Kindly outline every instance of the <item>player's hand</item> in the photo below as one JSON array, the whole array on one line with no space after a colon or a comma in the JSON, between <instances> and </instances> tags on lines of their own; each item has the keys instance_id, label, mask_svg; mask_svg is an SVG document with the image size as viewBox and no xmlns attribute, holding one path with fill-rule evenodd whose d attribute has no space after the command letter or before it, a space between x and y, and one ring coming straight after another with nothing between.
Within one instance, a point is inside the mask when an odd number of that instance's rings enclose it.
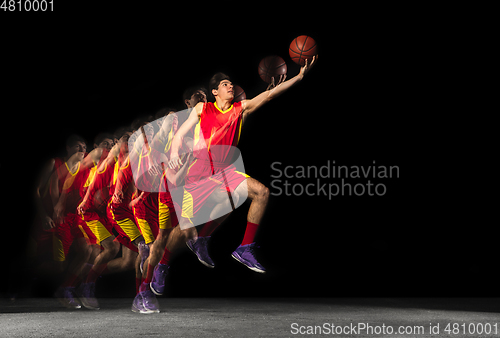
<instances>
[{"instance_id":1,"label":"player's hand","mask_svg":"<svg viewBox=\"0 0 500 338\"><path fill-rule=\"evenodd\" d=\"M121 191L115 191L114 195L113 196L113 203L120 204L123 202L123 192Z\"/></svg>"},{"instance_id":2,"label":"player's hand","mask_svg":"<svg viewBox=\"0 0 500 338\"><path fill-rule=\"evenodd\" d=\"M58 202L54 208L53 219L55 223L60 224L61 224L63 220L64 210L65 209L64 206L59 203Z\"/></svg>"},{"instance_id":3,"label":"player's hand","mask_svg":"<svg viewBox=\"0 0 500 338\"><path fill-rule=\"evenodd\" d=\"M81 216L83 216L86 210L88 209L84 207L84 204L86 203L82 202L77 208L77 213Z\"/></svg>"},{"instance_id":4,"label":"player's hand","mask_svg":"<svg viewBox=\"0 0 500 338\"><path fill-rule=\"evenodd\" d=\"M301 68L299 75L302 78L307 74L317 61L318 57L318 55L315 55L309 63L307 59L306 58L304 66L302 67Z\"/></svg>"},{"instance_id":5,"label":"player's hand","mask_svg":"<svg viewBox=\"0 0 500 338\"><path fill-rule=\"evenodd\" d=\"M151 166L148 171L149 175L153 176L160 175L162 173L161 168L160 166L156 165L155 166Z\"/></svg>"},{"instance_id":6,"label":"player's hand","mask_svg":"<svg viewBox=\"0 0 500 338\"><path fill-rule=\"evenodd\" d=\"M170 169L174 169L181 168L183 164L183 163L179 157L178 155L173 155L175 156L172 156L170 161L168 162L168 166Z\"/></svg>"},{"instance_id":7,"label":"player's hand","mask_svg":"<svg viewBox=\"0 0 500 338\"><path fill-rule=\"evenodd\" d=\"M152 175L157 175L161 174L161 170L159 165L158 164L155 159L152 158L152 156L148 156L149 160L149 167L148 171L149 175L154 176Z\"/></svg>"},{"instance_id":8,"label":"player's hand","mask_svg":"<svg viewBox=\"0 0 500 338\"><path fill-rule=\"evenodd\" d=\"M275 84L275 78L273 77L272 76L271 81L266 90L266 91L272 89L276 87L285 81L286 77L286 74L283 74L282 76L281 74L277 84Z\"/></svg>"},{"instance_id":9,"label":"player's hand","mask_svg":"<svg viewBox=\"0 0 500 338\"><path fill-rule=\"evenodd\" d=\"M55 228L55 224L51 217L47 216L45 216L42 223L42 229L47 231L52 229Z\"/></svg>"},{"instance_id":10,"label":"player's hand","mask_svg":"<svg viewBox=\"0 0 500 338\"><path fill-rule=\"evenodd\" d=\"M132 209L133 209L134 206L142 201L145 195L145 194L144 190L140 195L129 203L129 208Z\"/></svg>"}]
</instances>

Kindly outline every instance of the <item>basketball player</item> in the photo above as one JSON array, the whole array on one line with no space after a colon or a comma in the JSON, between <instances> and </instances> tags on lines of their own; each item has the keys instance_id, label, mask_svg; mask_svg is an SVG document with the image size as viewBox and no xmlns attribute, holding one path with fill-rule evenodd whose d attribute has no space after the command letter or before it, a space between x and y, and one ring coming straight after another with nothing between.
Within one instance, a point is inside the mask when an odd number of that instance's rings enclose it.
<instances>
[{"instance_id":1,"label":"basketball player","mask_svg":"<svg viewBox=\"0 0 500 338\"><path fill-rule=\"evenodd\" d=\"M218 72L211 78L209 88L215 98L215 103L198 103L191 113L187 121L180 127L173 140L169 168L174 169L181 167L183 163L179 156L180 147L186 134L198 124L207 142L208 158L198 158L191 167L186 177L185 196L182 207L182 214L179 220L182 229L189 229L194 225L191 219L195 218L197 213L210 197L221 193L221 190L226 190L230 199L248 195L252 202L247 217L247 228L242 242L232 255L235 259L253 271L264 273L266 269L255 259L254 252L255 243L254 239L266 208L269 194L269 189L256 180L238 172L224 163L229 157L230 147L222 147L215 151L211 150L217 145L236 147L239 139L241 123L252 113L271 100L282 94L292 86L300 82L315 63L315 56L310 63L306 62L297 76L280 84L271 90L262 93L253 99L232 103L234 96L233 85L228 76ZM196 243L197 236L192 236ZM228 216L221 216L222 220Z\"/></svg>"},{"instance_id":2,"label":"basketball player","mask_svg":"<svg viewBox=\"0 0 500 338\"><path fill-rule=\"evenodd\" d=\"M66 257L61 257L59 249L63 250L63 242L66 242L66 255L70 245L75 237L75 249L76 255L68 267L67 274L64 278L63 283L56 293L58 300L65 306L69 308L77 308L81 307L78 301L74 299L74 288L64 288L70 285L69 280L71 275L79 274L81 263L86 261L88 254L86 250L86 243L80 230L67 224L61 227L54 220L54 206L58 202L66 176L70 173L76 173L86 152L86 141L78 135L71 135L66 142L66 157L52 159L44 166L36 193L36 202L38 215L33 232L36 245L36 252L38 257L49 253L53 257L39 266L38 271L43 272L62 273L64 269L64 264L67 263Z\"/></svg>"},{"instance_id":3,"label":"basketball player","mask_svg":"<svg viewBox=\"0 0 500 338\"><path fill-rule=\"evenodd\" d=\"M159 189L159 233L153 245L144 276L144 281L141 286L140 291L134 300L131 311L143 313L154 313L159 312L158 303L154 294L160 295L164 293L165 280L169 267L170 254L174 251L182 246L187 240L186 236L187 232L183 232L177 227L178 223L173 202L168 189L167 180L171 182L174 186L179 185L183 180L189 166L190 158L186 158L186 163L177 171L165 167L164 179L161 183L163 184L163 189ZM189 113L170 115L164 119L159 131L152 142L152 148L164 154L169 153L172 139L178 128L179 118L184 121L189 115ZM188 108L192 108L199 102L206 102L206 90L198 86L188 88L184 93L183 98L185 103Z\"/></svg>"},{"instance_id":4,"label":"basketball player","mask_svg":"<svg viewBox=\"0 0 500 338\"><path fill-rule=\"evenodd\" d=\"M74 154L68 161L61 165L55 172L53 177L57 182L52 182L52 186L58 189L52 189L51 194L55 202L54 211L54 221L56 225L54 236L53 259L58 262L65 262L69 252L70 247L73 246L77 254L74 260L69 264L65 279L60 287L56 292L56 296L63 305L69 308L81 308L80 304L74 297L75 287L78 281L82 276L83 270L86 263L90 257L91 251L86 239L87 235L81 227L81 223L76 212L76 208L81 198L80 191L88 177L93 163L99 159L93 155L84 158L84 152L85 148L80 144L79 151ZM64 178L64 172L68 173ZM76 165L71 165L72 161Z\"/></svg>"},{"instance_id":5,"label":"basketball player","mask_svg":"<svg viewBox=\"0 0 500 338\"><path fill-rule=\"evenodd\" d=\"M82 303L86 308L93 309L99 309L97 302L93 298L93 290L95 279L101 274L104 265L117 254L118 247L114 245L110 238L109 227L105 228L102 223L107 224L97 213L87 213L87 218L81 219L77 214L77 207L85 196L100 164L108 157L109 149L113 144L112 136L105 133L101 133L96 138L94 145L95 148L81 161L77 172L68 174L64 184L64 188L55 209L56 216L63 212L67 214L66 218L72 219L72 226L76 224L88 242L95 250L96 256L94 260L94 264L90 270L86 275L84 281L77 290L76 290ZM78 275L74 274L69 280L69 287L74 287L76 283ZM67 248L63 246L64 250L63 253L67 256ZM86 262L80 268L80 275L81 273ZM104 249L99 252L99 245Z\"/></svg>"},{"instance_id":6,"label":"basketball player","mask_svg":"<svg viewBox=\"0 0 500 338\"><path fill-rule=\"evenodd\" d=\"M86 197L87 201L94 201L94 206L96 198L92 199L92 194L101 195L101 198L97 198L100 204L97 208L101 213L107 216L107 220L115 227L116 225L111 222L109 215L107 215L107 206L114 191L113 176L120 166L119 159L123 157L120 153L121 149L127 144L132 133L126 128L122 127L115 132L114 139L115 147L118 147L118 154L111 151L107 159L100 167ZM136 260L138 255L138 251L136 247L121 235L115 238L114 242L122 248L122 256L115 258L107 263L106 269L101 274L106 274L115 273L134 269ZM81 213L86 213L85 205L82 201L82 208ZM136 281L137 290L141 282Z\"/></svg>"},{"instance_id":7,"label":"basketball player","mask_svg":"<svg viewBox=\"0 0 500 338\"><path fill-rule=\"evenodd\" d=\"M230 213L227 213L224 217L219 219L216 221L210 220L202 226L197 240L190 239L185 243L191 251L195 253L201 263L206 266L212 268L214 267L214 264L208 253L208 243L211 237L211 235L224 219L228 217ZM266 90L270 90L274 88L278 85L282 83L286 79L286 75L281 75L276 84L273 76ZM244 121L240 124L243 125ZM247 99L244 96L243 99Z\"/></svg>"}]
</instances>

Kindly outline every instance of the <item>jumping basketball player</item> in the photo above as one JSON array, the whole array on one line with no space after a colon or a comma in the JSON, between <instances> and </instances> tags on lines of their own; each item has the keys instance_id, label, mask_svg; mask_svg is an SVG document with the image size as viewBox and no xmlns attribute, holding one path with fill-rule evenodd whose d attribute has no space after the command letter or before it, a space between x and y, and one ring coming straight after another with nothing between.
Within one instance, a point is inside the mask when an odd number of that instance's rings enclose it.
<instances>
[{"instance_id":1,"label":"jumping basketball player","mask_svg":"<svg viewBox=\"0 0 500 338\"><path fill-rule=\"evenodd\" d=\"M216 101L215 103L198 103L191 113L187 121L180 127L173 140L169 165L171 169L179 168L183 164L179 156L180 147L186 134L199 123L207 145L208 159L197 159L192 165L186 178L185 195L182 207L182 214L179 220L182 228L187 229L194 226L192 220L210 196L225 190L236 199L240 196L247 195L252 200L247 218L247 226L242 243L232 254L235 259L254 271L263 273L266 269L256 260L253 250L255 246L254 239L268 202L269 189L255 179L251 178L232 169L226 170L229 166L225 163L229 156L230 147L220 147L218 152L212 150L216 145L227 146L236 146L239 140L241 123L252 113L302 80L307 73L315 63L315 56L310 63L306 62L297 76L280 84L273 89L262 93L253 99L232 103L234 96L233 85L228 76L221 73L215 74L210 81L210 89Z\"/></svg>"}]
</instances>

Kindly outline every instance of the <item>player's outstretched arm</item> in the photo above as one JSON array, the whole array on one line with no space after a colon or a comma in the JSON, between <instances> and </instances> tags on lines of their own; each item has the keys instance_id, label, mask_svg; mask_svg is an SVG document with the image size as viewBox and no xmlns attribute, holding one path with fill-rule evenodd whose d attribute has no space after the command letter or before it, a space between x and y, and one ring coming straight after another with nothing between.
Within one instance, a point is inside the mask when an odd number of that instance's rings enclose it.
<instances>
[{"instance_id":1,"label":"player's outstretched arm","mask_svg":"<svg viewBox=\"0 0 500 338\"><path fill-rule=\"evenodd\" d=\"M244 114L249 114L255 111L261 107L266 103L282 94L299 82L300 82L313 66L316 62L318 56L316 54L310 63L306 60L305 65L301 69L298 75L287 81L281 83L272 89L264 92L252 99L242 101L242 108Z\"/></svg>"},{"instance_id":2,"label":"player's outstretched arm","mask_svg":"<svg viewBox=\"0 0 500 338\"><path fill-rule=\"evenodd\" d=\"M181 146L184 138L188 131L195 127L199 120L203 108L204 102L199 102L195 107L190 114L188 118L180 127L174 137L172 142L170 160L168 166L170 169L174 169L182 167L183 163L179 157L178 153Z\"/></svg>"}]
</instances>

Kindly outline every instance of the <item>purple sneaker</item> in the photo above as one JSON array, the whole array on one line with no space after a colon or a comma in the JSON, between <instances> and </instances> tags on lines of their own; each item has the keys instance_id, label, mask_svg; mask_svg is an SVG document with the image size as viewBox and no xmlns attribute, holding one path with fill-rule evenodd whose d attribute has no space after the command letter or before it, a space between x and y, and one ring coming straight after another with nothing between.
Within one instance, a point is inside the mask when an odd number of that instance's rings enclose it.
<instances>
[{"instance_id":1,"label":"purple sneaker","mask_svg":"<svg viewBox=\"0 0 500 338\"><path fill-rule=\"evenodd\" d=\"M139 313L147 313L144 307L143 303L142 296L138 293L134 299L133 303L131 308L132 312Z\"/></svg>"},{"instance_id":2,"label":"purple sneaker","mask_svg":"<svg viewBox=\"0 0 500 338\"><path fill-rule=\"evenodd\" d=\"M186 244L191 251L196 254L196 255L201 263L206 266L210 268L214 268L214 264L208 253L207 247L210 236L206 236L208 237L199 237L196 241L192 239L187 241Z\"/></svg>"},{"instance_id":3,"label":"purple sneaker","mask_svg":"<svg viewBox=\"0 0 500 338\"><path fill-rule=\"evenodd\" d=\"M88 309L95 310L99 310L100 308L98 303L95 297L95 283L82 283L79 287L77 291L78 296L83 306Z\"/></svg>"},{"instance_id":4,"label":"purple sneaker","mask_svg":"<svg viewBox=\"0 0 500 338\"><path fill-rule=\"evenodd\" d=\"M142 297L142 304L144 308L144 312L140 312L143 313L148 313L146 314L154 313L158 313L160 312L159 308L159 304L154 293L151 291L150 287L150 283L142 283L139 292L138 296Z\"/></svg>"},{"instance_id":5,"label":"purple sneaker","mask_svg":"<svg viewBox=\"0 0 500 338\"><path fill-rule=\"evenodd\" d=\"M149 256L150 252L150 249L148 245L144 242L140 242L138 245L138 250L141 257L140 268L141 273L143 273L143 267L146 260Z\"/></svg>"},{"instance_id":6,"label":"purple sneaker","mask_svg":"<svg viewBox=\"0 0 500 338\"><path fill-rule=\"evenodd\" d=\"M255 259L254 253L255 243L251 243L251 244L240 246L232 253L232 257L250 269L257 272L261 273L265 273L265 268Z\"/></svg>"},{"instance_id":7,"label":"purple sneaker","mask_svg":"<svg viewBox=\"0 0 500 338\"><path fill-rule=\"evenodd\" d=\"M81 308L81 306L80 302L76 299L75 300L74 294L75 288L73 287L63 287L65 288L60 287L55 293L54 297L55 296L61 304L67 308L72 309L77 309Z\"/></svg>"},{"instance_id":8,"label":"purple sneaker","mask_svg":"<svg viewBox=\"0 0 500 338\"><path fill-rule=\"evenodd\" d=\"M159 263L155 268L152 280L150 284L150 287L153 293L159 296L163 295L165 287L165 281L166 277L168 274L169 267L170 266Z\"/></svg>"}]
</instances>

